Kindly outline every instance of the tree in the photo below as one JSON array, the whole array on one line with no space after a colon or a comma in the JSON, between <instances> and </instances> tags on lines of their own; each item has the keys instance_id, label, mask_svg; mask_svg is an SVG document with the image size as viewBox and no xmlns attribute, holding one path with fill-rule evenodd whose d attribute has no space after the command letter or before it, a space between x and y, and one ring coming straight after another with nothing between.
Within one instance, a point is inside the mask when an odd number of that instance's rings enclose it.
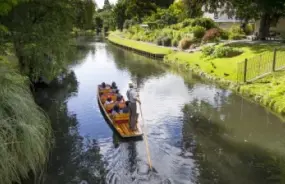
<instances>
[{"instance_id":1,"label":"tree","mask_svg":"<svg viewBox=\"0 0 285 184\"><path fill-rule=\"evenodd\" d=\"M105 0L104 3L103 10L111 10L112 8L111 4L110 4L109 0Z\"/></svg>"},{"instance_id":2,"label":"tree","mask_svg":"<svg viewBox=\"0 0 285 184\"><path fill-rule=\"evenodd\" d=\"M173 0L154 0L154 2L158 7L167 8L175 1Z\"/></svg>"},{"instance_id":3,"label":"tree","mask_svg":"<svg viewBox=\"0 0 285 184\"><path fill-rule=\"evenodd\" d=\"M97 34L102 30L103 26L103 22L102 18L98 15L96 15L95 18L95 25Z\"/></svg>"},{"instance_id":4,"label":"tree","mask_svg":"<svg viewBox=\"0 0 285 184\"><path fill-rule=\"evenodd\" d=\"M80 28L81 29L91 29L94 27L94 23L93 19L96 12L96 9L97 5L94 1L90 0L83 0L81 1L77 1L75 2L76 6L75 11L76 16L75 23L76 27Z\"/></svg>"},{"instance_id":5,"label":"tree","mask_svg":"<svg viewBox=\"0 0 285 184\"><path fill-rule=\"evenodd\" d=\"M145 1L137 0L128 0L127 3L126 15L129 17L131 17L137 19L140 23L144 16L149 15L156 10L156 6L153 2L152 0L143 0Z\"/></svg>"},{"instance_id":6,"label":"tree","mask_svg":"<svg viewBox=\"0 0 285 184\"><path fill-rule=\"evenodd\" d=\"M189 18L194 18L199 17L203 15L202 9L203 3L201 0L182 0L182 2L186 9L187 14Z\"/></svg>"},{"instance_id":7,"label":"tree","mask_svg":"<svg viewBox=\"0 0 285 184\"><path fill-rule=\"evenodd\" d=\"M117 28L121 30L123 29L124 22L128 19L128 16L126 14L127 7L127 3L124 1L119 1L115 6L113 10L113 12L116 24L117 24Z\"/></svg>"},{"instance_id":8,"label":"tree","mask_svg":"<svg viewBox=\"0 0 285 184\"><path fill-rule=\"evenodd\" d=\"M6 39L7 42L12 42L15 49L15 53L18 59L21 72L29 77L31 81L37 81L43 77L50 80L63 70L62 69L66 66L65 55L69 45L69 34L74 22L73 20L74 15L73 6L76 1L62 0L57 1L45 0L34 0L20 3L19 5L15 7L6 15L0 17L0 21L10 32Z\"/></svg>"}]
</instances>

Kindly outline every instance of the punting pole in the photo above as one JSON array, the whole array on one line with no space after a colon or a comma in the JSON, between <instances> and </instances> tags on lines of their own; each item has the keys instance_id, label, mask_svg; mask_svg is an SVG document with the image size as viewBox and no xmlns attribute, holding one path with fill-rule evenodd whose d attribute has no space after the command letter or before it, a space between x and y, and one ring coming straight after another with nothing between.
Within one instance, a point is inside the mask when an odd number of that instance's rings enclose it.
<instances>
[{"instance_id":1,"label":"punting pole","mask_svg":"<svg viewBox=\"0 0 285 184\"><path fill-rule=\"evenodd\" d=\"M152 170L152 166L150 154L149 149L148 140L146 135L146 131L144 131L143 137L144 135L144 140L146 148L147 158L148 156L148 162L150 169L151 170ZM142 111L141 105L138 106L140 106L141 118L143 122L144 126L146 126L146 124L145 124L143 116ZM146 129L146 127L143 128Z\"/></svg>"}]
</instances>

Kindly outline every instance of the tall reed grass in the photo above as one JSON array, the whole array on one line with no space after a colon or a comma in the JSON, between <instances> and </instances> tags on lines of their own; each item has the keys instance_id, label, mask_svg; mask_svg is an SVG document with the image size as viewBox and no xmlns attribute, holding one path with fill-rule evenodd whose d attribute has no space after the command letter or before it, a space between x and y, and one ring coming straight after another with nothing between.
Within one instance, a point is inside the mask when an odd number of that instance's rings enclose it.
<instances>
[{"instance_id":1,"label":"tall reed grass","mask_svg":"<svg viewBox=\"0 0 285 184\"><path fill-rule=\"evenodd\" d=\"M27 79L18 73L12 68L7 67L0 63L0 159L1 157L0 166L0 182L4 184L10 184L14 182L20 183L21 179L27 178L29 173L32 172L36 173L40 166L46 162L48 153L50 147L51 129L49 121L47 117L43 112L36 104L30 91L28 86Z\"/></svg>"}]
</instances>

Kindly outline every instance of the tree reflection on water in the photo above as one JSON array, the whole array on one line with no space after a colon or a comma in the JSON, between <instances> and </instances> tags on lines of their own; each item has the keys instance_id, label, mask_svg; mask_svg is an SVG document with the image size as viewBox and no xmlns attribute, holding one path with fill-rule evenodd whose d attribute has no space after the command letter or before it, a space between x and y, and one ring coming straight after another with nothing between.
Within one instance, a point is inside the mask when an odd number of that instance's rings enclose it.
<instances>
[{"instance_id":1,"label":"tree reflection on water","mask_svg":"<svg viewBox=\"0 0 285 184\"><path fill-rule=\"evenodd\" d=\"M90 183L104 183L105 174L104 165L98 144L95 139L91 140L87 138L83 138L79 133L78 128L78 122L75 114L68 113L67 103L67 99L77 93L78 83L74 73L71 72L64 75L64 77L60 80L56 80L51 83L49 87L41 88L36 89L35 95L36 101L46 112L50 117L54 134L54 146L52 151L51 151L48 165L44 175L41 179L40 183L53 184L64 184L71 183L77 184L83 181Z\"/></svg>"},{"instance_id":2,"label":"tree reflection on water","mask_svg":"<svg viewBox=\"0 0 285 184\"><path fill-rule=\"evenodd\" d=\"M273 150L266 149L259 145L242 140L239 140L232 137L234 134L230 128L216 121L220 115L216 107L205 101L194 100L194 101L184 106L183 111L184 115L183 136L184 147L183 145L184 152L189 152L193 153L193 158L196 162L198 173L196 177L197 183L217 183L221 184L231 183L235 184L244 183L250 184L257 183L263 184L274 183L285 183L285 159L284 155L278 153ZM230 113L227 114L225 119L229 118Z\"/></svg>"}]
</instances>

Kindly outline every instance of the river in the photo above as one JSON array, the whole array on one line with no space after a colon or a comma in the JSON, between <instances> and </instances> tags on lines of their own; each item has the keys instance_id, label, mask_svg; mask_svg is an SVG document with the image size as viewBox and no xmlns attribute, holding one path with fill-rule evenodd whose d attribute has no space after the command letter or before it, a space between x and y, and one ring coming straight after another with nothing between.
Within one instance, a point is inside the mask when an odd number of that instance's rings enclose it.
<instances>
[{"instance_id":1,"label":"river","mask_svg":"<svg viewBox=\"0 0 285 184\"><path fill-rule=\"evenodd\" d=\"M167 67L159 61L152 60L121 49L103 42L96 42L92 40L86 40L76 51L74 61L69 73L64 78L53 83L52 87L37 89L37 101L51 118L55 138L54 145L49 161L43 172L42 183L47 184L127 184L131 183L168 184L189 184L193 183L210 184L218 184L285 183L285 125L276 117L258 105L250 103L228 90L222 89L212 83L204 81L197 76ZM130 79L137 85L142 103L142 108L145 124L153 170L148 169L146 150L143 140L122 140L108 125L100 112L96 97L96 88L98 84L104 81L108 83L115 81L120 89L121 93L125 95Z\"/></svg>"}]
</instances>

